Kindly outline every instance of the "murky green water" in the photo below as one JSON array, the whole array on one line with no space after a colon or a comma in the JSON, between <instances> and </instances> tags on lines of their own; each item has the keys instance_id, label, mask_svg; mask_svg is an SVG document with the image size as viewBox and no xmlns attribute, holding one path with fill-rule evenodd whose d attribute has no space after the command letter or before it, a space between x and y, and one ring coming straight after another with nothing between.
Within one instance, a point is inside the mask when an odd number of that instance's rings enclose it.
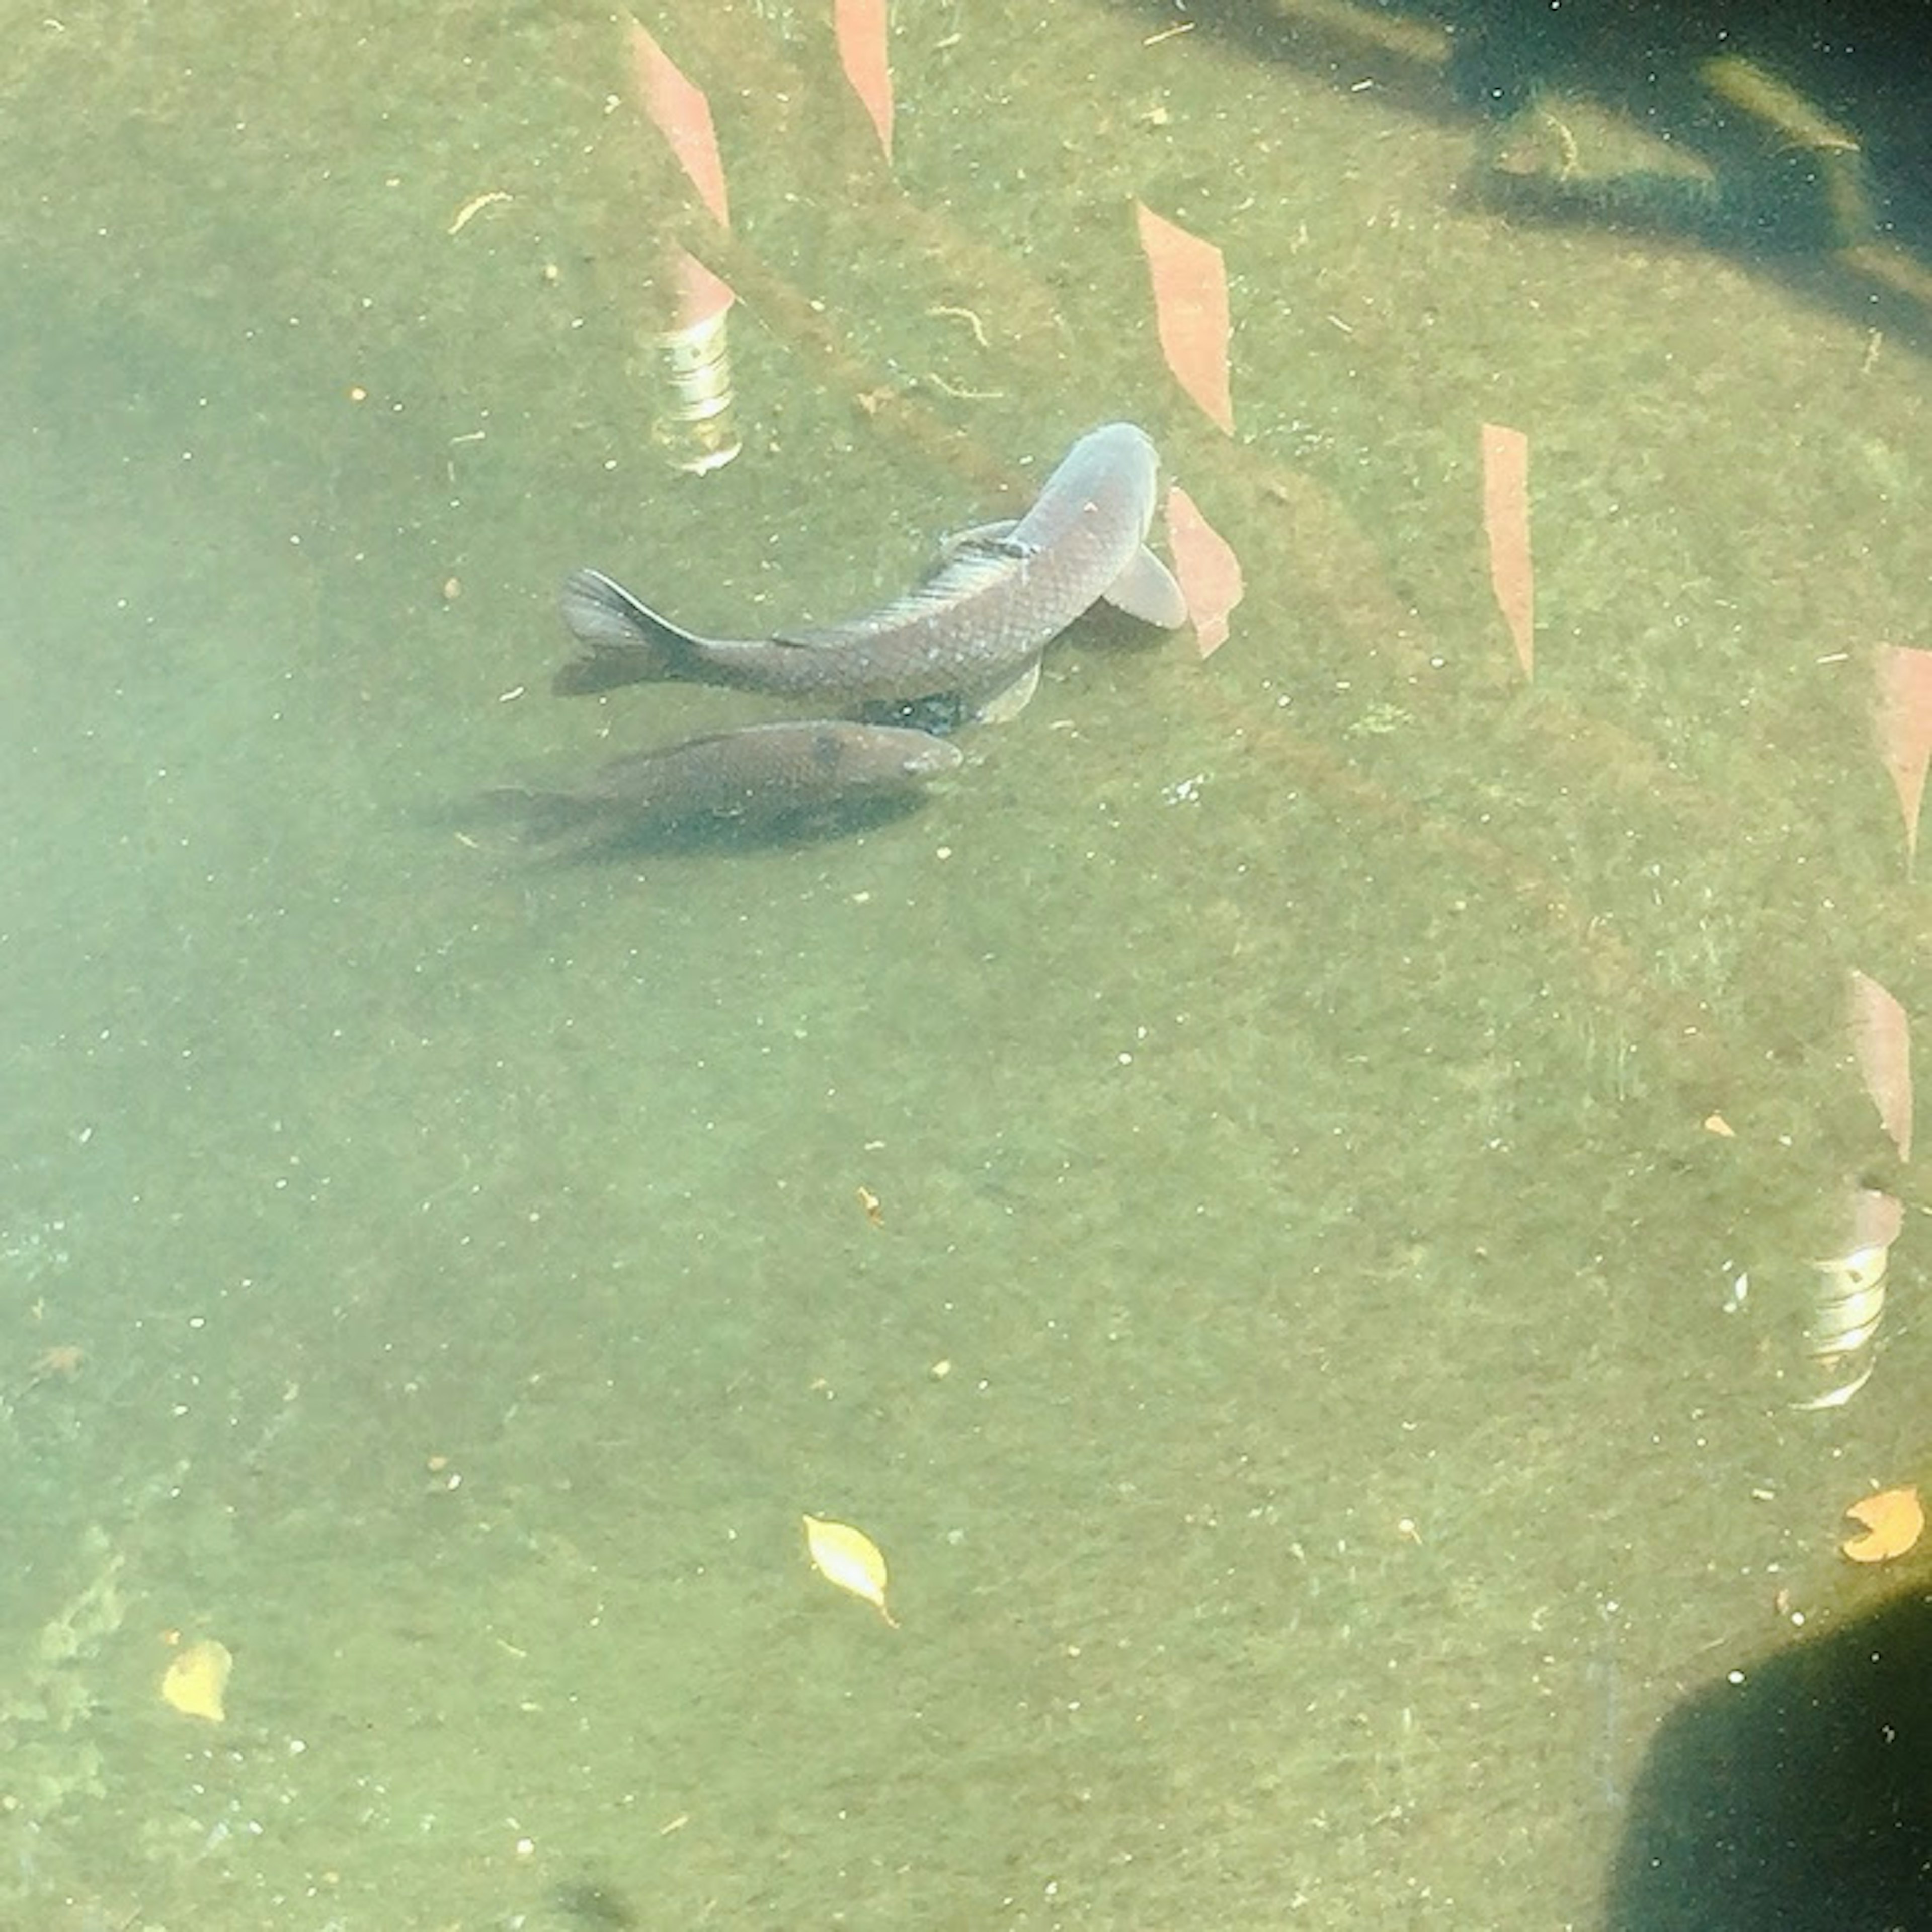
<instances>
[{"instance_id":1,"label":"murky green water","mask_svg":"<svg viewBox=\"0 0 1932 1932\"><path fill-rule=\"evenodd\" d=\"M0 1436L13 1500L0 1617L0 1899L32 1928L1589 1926L1649 1738L1678 1698L1882 1594L1835 1552L1843 1503L1923 1467L1920 1196L1862 1090L1844 1018L1851 968L1924 1011L1926 908L1870 724L1875 649L1929 644L1926 365L1895 324L1669 236L1504 220L1463 193L1478 139L1423 63L1408 97L1122 9L967 4L896 15L897 165L889 177L807 8L664 5L650 24L713 97L748 290L731 326L743 455L701 482L661 466L640 339L658 222L639 206L616 30L600 16L112 14L25 22L8 57L7 692L0 716L7 1105L0 1118ZM544 866L470 815L480 788L770 710L670 686L554 701L561 573L595 561L694 624L734 631L859 608L916 574L938 532L1009 510L1082 428L1136 418L1243 560L1248 594L1218 655L1100 626L1054 648L1040 698L917 814L842 841ZM1904 1200L1884 1354L1851 1403L1801 1414L1808 1264L1844 1249L1852 1180ZM1222 248L1233 286L1234 438L1208 426L1162 367L1131 213L1136 197ZM1478 446L1486 421L1530 439L1538 617L1535 682L1523 685L1486 580ZM806 1568L801 1511L860 1525L890 1558L896 1632ZM218 1729L161 1703L170 1633L226 1642L236 1664Z\"/></svg>"}]
</instances>

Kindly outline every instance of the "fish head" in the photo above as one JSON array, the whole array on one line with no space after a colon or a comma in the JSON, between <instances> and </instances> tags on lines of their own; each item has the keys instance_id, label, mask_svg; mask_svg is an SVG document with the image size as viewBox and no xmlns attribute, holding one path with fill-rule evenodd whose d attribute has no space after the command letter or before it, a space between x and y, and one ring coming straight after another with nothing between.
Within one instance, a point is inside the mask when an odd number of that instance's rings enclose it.
<instances>
[{"instance_id":1,"label":"fish head","mask_svg":"<svg viewBox=\"0 0 1932 1932\"><path fill-rule=\"evenodd\" d=\"M1140 535L1144 538L1158 506L1160 464L1156 446L1147 433L1135 424L1116 421L1090 430L1078 441L1063 465L1083 478L1105 479L1112 489L1123 492L1138 521Z\"/></svg>"},{"instance_id":2,"label":"fish head","mask_svg":"<svg viewBox=\"0 0 1932 1932\"><path fill-rule=\"evenodd\" d=\"M922 779L937 777L956 770L963 764L963 754L958 746L922 732L907 731L902 736L922 742L906 746L901 753L898 769L906 778Z\"/></svg>"},{"instance_id":3,"label":"fish head","mask_svg":"<svg viewBox=\"0 0 1932 1932\"><path fill-rule=\"evenodd\" d=\"M841 721L818 725L812 758L825 781L849 791L901 790L956 770L964 760L959 748L926 731L908 727Z\"/></svg>"}]
</instances>

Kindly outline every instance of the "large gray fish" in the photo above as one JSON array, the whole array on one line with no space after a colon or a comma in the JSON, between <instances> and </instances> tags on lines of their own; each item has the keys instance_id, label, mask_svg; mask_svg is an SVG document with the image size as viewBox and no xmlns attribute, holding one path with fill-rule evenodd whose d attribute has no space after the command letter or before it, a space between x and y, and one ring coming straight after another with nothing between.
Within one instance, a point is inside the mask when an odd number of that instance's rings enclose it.
<instances>
[{"instance_id":1,"label":"large gray fish","mask_svg":"<svg viewBox=\"0 0 1932 1932\"><path fill-rule=\"evenodd\" d=\"M786 722L738 728L621 757L607 763L582 786L568 789L500 788L493 795L525 811L541 832L550 836L573 831L614 836L710 825L764 828L838 807L908 799L924 782L958 768L962 755L956 746L919 730L834 720Z\"/></svg>"},{"instance_id":2,"label":"large gray fish","mask_svg":"<svg viewBox=\"0 0 1932 1932\"><path fill-rule=\"evenodd\" d=\"M1044 646L1102 598L1146 622L1172 628L1186 620L1180 586L1144 544L1156 502L1157 460L1152 441L1136 425L1117 422L1083 436L1048 478L1034 506L1018 521L985 526L956 538L937 572L916 589L875 610L831 626L782 632L763 640L710 640L681 629L599 572L580 568L566 581L562 600L564 620L585 652L556 674L556 692L584 694L632 682L676 680L728 686L854 705L961 696L983 716L1010 716L1033 694Z\"/></svg>"}]
</instances>

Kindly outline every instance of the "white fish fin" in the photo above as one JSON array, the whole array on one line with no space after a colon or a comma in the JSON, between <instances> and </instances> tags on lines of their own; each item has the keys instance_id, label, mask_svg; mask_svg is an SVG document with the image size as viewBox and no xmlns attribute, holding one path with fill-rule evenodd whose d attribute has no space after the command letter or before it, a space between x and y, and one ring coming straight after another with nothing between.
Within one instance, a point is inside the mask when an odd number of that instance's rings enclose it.
<instances>
[{"instance_id":1,"label":"white fish fin","mask_svg":"<svg viewBox=\"0 0 1932 1932\"><path fill-rule=\"evenodd\" d=\"M1177 628L1188 621L1188 610L1185 596L1174 576L1154 554L1143 545L1113 584L1103 594L1104 600L1141 621L1165 628Z\"/></svg>"},{"instance_id":2,"label":"white fish fin","mask_svg":"<svg viewBox=\"0 0 1932 1932\"><path fill-rule=\"evenodd\" d=\"M1011 722L1027 706L1036 693L1041 676L1041 662L1036 656L1019 676L982 700L976 707L975 716L979 722L992 724Z\"/></svg>"}]
</instances>

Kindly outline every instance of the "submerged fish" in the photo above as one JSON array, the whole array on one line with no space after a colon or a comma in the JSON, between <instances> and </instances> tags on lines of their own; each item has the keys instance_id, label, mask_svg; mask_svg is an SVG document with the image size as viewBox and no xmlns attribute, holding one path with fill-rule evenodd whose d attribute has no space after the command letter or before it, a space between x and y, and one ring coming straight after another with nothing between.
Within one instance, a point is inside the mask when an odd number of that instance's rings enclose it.
<instances>
[{"instance_id":1,"label":"submerged fish","mask_svg":"<svg viewBox=\"0 0 1932 1932\"><path fill-rule=\"evenodd\" d=\"M560 670L554 686L561 694L590 693L627 682L674 680L729 686L849 704L904 703L961 694L984 716L1010 716L1033 694L1044 646L1102 598L1147 622L1172 628L1184 621L1186 608L1178 584L1143 543L1156 508L1157 463L1153 442L1135 425L1117 422L1083 436L1048 478L1034 506L1018 521L983 526L956 538L936 573L914 590L872 612L826 626L782 632L763 641L699 638L663 618L602 572L580 568L564 584L562 614L585 653Z\"/></svg>"},{"instance_id":2,"label":"submerged fish","mask_svg":"<svg viewBox=\"0 0 1932 1932\"><path fill-rule=\"evenodd\" d=\"M956 769L962 761L958 748L920 730L836 721L783 721L692 738L662 748L630 754L608 762L580 787L567 789L500 788L494 796L524 809L541 830L553 835L572 830L616 835L712 824L766 827L838 807L909 798L924 782Z\"/></svg>"}]
</instances>

